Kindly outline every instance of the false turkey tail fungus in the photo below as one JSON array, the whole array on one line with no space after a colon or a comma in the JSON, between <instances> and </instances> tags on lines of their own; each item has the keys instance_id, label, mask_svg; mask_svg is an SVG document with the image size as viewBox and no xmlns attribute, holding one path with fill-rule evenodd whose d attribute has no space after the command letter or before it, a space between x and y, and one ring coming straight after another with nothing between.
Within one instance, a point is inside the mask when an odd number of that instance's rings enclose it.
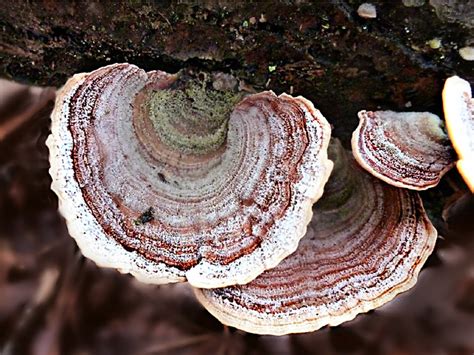
<instances>
[{"instance_id":1,"label":"false turkey tail fungus","mask_svg":"<svg viewBox=\"0 0 474 355\"><path fill-rule=\"evenodd\" d=\"M237 93L215 90L204 82L158 71L146 72L131 64L114 64L91 72L74 75L59 92L52 116L52 133L47 142L50 152L52 188L59 197L60 210L67 222L68 229L85 255L101 266L114 267L132 274L142 281L152 283L168 283L188 280L194 286L208 288L249 282L265 270L273 267L295 250L312 216L312 204L320 197L333 163L326 158L330 135L330 126L318 110L304 98L265 92L245 97Z\"/></svg>"},{"instance_id":2,"label":"false turkey tail fungus","mask_svg":"<svg viewBox=\"0 0 474 355\"><path fill-rule=\"evenodd\" d=\"M354 156L359 164L373 175L394 186L416 190L424 190L436 186L442 177L454 165L454 154L448 137L443 128L443 122L439 117L428 112L417 112L367 111L359 111L359 125L352 135L352 148Z\"/></svg>"},{"instance_id":3,"label":"false turkey tail fungus","mask_svg":"<svg viewBox=\"0 0 474 355\"><path fill-rule=\"evenodd\" d=\"M447 129L452 143L458 155L459 160L457 161L456 165L460 173L463 177L470 190L474 193L474 101L469 82L457 76L454 76L447 79L445 83L442 96L443 98L443 106Z\"/></svg>"},{"instance_id":4,"label":"false turkey tail fungus","mask_svg":"<svg viewBox=\"0 0 474 355\"><path fill-rule=\"evenodd\" d=\"M248 284L215 289L196 289L195 293L205 308L223 323L253 333L278 335L314 331L325 325L333 326L352 319L358 314L379 307L415 284L419 271L434 247L437 233L426 215L420 198L417 192L390 186L364 172L340 145L336 144L330 147L330 158L335 161L335 166L322 198L315 204L313 218L296 252L285 259L275 268L268 270Z\"/></svg>"}]
</instances>

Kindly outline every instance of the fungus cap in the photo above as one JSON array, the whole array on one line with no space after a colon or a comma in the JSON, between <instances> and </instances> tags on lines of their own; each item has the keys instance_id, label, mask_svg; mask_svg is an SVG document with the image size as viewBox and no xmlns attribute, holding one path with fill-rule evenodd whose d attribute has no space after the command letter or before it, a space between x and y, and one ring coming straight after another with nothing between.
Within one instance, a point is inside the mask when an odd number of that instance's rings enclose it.
<instances>
[{"instance_id":1,"label":"fungus cap","mask_svg":"<svg viewBox=\"0 0 474 355\"><path fill-rule=\"evenodd\" d=\"M363 18L372 19L377 17L376 7L373 4L369 3L363 3L358 7L357 12L357 14L361 17Z\"/></svg>"},{"instance_id":2,"label":"fungus cap","mask_svg":"<svg viewBox=\"0 0 474 355\"><path fill-rule=\"evenodd\" d=\"M443 98L443 107L448 133L459 159L456 164L457 167L471 191L474 192L474 101L469 82L457 76L454 76L447 79L445 83L442 96Z\"/></svg>"},{"instance_id":3,"label":"fungus cap","mask_svg":"<svg viewBox=\"0 0 474 355\"><path fill-rule=\"evenodd\" d=\"M285 259L276 267L267 271L248 284L215 289L195 289L197 297L207 310L223 323L253 333L278 335L314 331L326 325L334 326L352 319L359 313L368 311L383 305L400 293L412 287L422 266L434 248L437 233L426 215L417 192L390 186L363 171L339 145L330 147L330 158L335 161L334 169L323 196L315 205L313 218L296 252Z\"/></svg>"},{"instance_id":4,"label":"fungus cap","mask_svg":"<svg viewBox=\"0 0 474 355\"><path fill-rule=\"evenodd\" d=\"M424 190L436 186L442 177L454 165L454 154L448 137L444 130L442 120L437 116L428 112L363 111L359 112L359 124L352 137L352 148L354 156L359 164L370 173L392 185L415 190Z\"/></svg>"},{"instance_id":5,"label":"fungus cap","mask_svg":"<svg viewBox=\"0 0 474 355\"><path fill-rule=\"evenodd\" d=\"M307 99L265 92L241 99L239 94L214 90L204 82L158 71L146 72L131 64L114 64L89 73L77 74L59 91L52 117L52 132L47 143L50 150L52 188L59 197L60 210L66 220L69 230L84 254L101 266L117 268L149 283L163 283L185 281L200 287L218 287L248 282L266 269L273 267L295 250L311 218L311 206L320 197L333 165L326 157L331 126Z\"/></svg>"}]
</instances>

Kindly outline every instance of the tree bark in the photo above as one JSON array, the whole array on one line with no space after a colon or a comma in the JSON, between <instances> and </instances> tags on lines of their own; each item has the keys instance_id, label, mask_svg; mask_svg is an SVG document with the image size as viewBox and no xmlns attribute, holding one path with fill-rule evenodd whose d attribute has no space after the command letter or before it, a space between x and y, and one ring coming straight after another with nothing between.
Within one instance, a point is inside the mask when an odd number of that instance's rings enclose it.
<instances>
[{"instance_id":1,"label":"tree bark","mask_svg":"<svg viewBox=\"0 0 474 355\"><path fill-rule=\"evenodd\" d=\"M302 95L313 101L334 126L334 133L346 142L358 121L356 113L360 109L426 110L441 114L441 90L445 78L454 73L473 81L472 63L459 57L458 49L468 44L472 24L469 15L469 7L462 8L462 0L444 2L457 7L446 15L446 9L432 6L444 1L405 1L423 6L407 7L400 1L372 1L377 10L377 19L365 19L358 16L356 11L361 1L334 0L326 2L294 1L248 3L218 0L187 4L166 1L155 4L132 0L117 4L95 1L75 4L57 0L28 3L10 0L0 11L0 76L31 84L60 86L73 74L116 62L131 62L147 70L158 69L174 72L182 68L233 73L259 91L265 89Z\"/></svg>"}]
</instances>

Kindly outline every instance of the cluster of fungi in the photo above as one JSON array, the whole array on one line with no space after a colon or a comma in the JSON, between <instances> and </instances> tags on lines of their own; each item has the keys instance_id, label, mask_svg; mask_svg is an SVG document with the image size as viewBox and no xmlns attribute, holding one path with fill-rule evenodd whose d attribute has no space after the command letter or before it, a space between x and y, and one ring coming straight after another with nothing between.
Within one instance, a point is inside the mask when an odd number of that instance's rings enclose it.
<instances>
[{"instance_id":1,"label":"cluster of fungi","mask_svg":"<svg viewBox=\"0 0 474 355\"><path fill-rule=\"evenodd\" d=\"M158 284L188 281L203 306L223 323L252 333L277 335L313 331L327 325L336 325L384 304L414 285L421 268L434 249L437 233L427 216L417 191L433 187L456 162L469 187L474 190L474 108L469 84L458 77L448 78L443 95L447 133L440 118L428 112L395 113L391 111L359 112L360 123L352 138L352 154L336 139L331 137L331 127L323 115L306 99L268 91L255 94L240 92L235 81L225 77L181 72L174 75L159 71L146 72L131 64L115 64L72 77L58 93L52 117L51 134L47 142L50 152L52 188L58 196L60 213L65 217L70 235L75 239L83 254L101 266L116 268L144 282Z\"/></svg>"}]
</instances>

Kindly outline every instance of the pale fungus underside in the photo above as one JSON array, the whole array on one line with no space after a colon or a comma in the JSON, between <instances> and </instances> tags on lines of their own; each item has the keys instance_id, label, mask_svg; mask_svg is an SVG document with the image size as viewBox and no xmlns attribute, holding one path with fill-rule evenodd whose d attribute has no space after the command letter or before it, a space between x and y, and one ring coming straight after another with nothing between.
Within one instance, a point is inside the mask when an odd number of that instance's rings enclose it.
<instances>
[{"instance_id":1,"label":"pale fungus underside","mask_svg":"<svg viewBox=\"0 0 474 355\"><path fill-rule=\"evenodd\" d=\"M70 234L77 242L83 253L101 266L112 267L132 274L143 282L160 283L187 281L198 287L218 287L249 282L265 270L273 267L295 250L312 216L311 206L320 197L333 165L326 156L331 127L317 109L304 98L265 92L245 97L235 91L217 90L205 80L156 71L146 72L130 64L115 64L91 72L74 75L59 92L52 116L52 133L47 142L50 152L52 188L59 197L60 210L66 220Z\"/></svg>"},{"instance_id":2,"label":"pale fungus underside","mask_svg":"<svg viewBox=\"0 0 474 355\"><path fill-rule=\"evenodd\" d=\"M215 289L196 289L195 293L203 305L223 323L253 333L278 335L314 331L325 325L333 326L352 319L358 314L379 307L415 284L419 271L434 247L437 233L426 215L417 192L397 188L386 184L363 171L339 144L330 146L330 158L335 161L335 166L322 198L315 204L313 218L296 252L285 259L276 267L267 271L248 284Z\"/></svg>"},{"instance_id":3,"label":"pale fungus underside","mask_svg":"<svg viewBox=\"0 0 474 355\"><path fill-rule=\"evenodd\" d=\"M352 149L355 158L362 167L375 176L394 186L416 190L424 190L436 186L447 171L453 167L455 155L447 135L444 130L443 121L437 116L428 112L359 111L359 124L352 137Z\"/></svg>"},{"instance_id":4,"label":"pale fungus underside","mask_svg":"<svg viewBox=\"0 0 474 355\"><path fill-rule=\"evenodd\" d=\"M474 101L469 82L457 76L453 76L446 80L443 91L443 106L445 118L449 136L459 158L456 165L460 173L463 177L470 190L474 193Z\"/></svg>"}]
</instances>

